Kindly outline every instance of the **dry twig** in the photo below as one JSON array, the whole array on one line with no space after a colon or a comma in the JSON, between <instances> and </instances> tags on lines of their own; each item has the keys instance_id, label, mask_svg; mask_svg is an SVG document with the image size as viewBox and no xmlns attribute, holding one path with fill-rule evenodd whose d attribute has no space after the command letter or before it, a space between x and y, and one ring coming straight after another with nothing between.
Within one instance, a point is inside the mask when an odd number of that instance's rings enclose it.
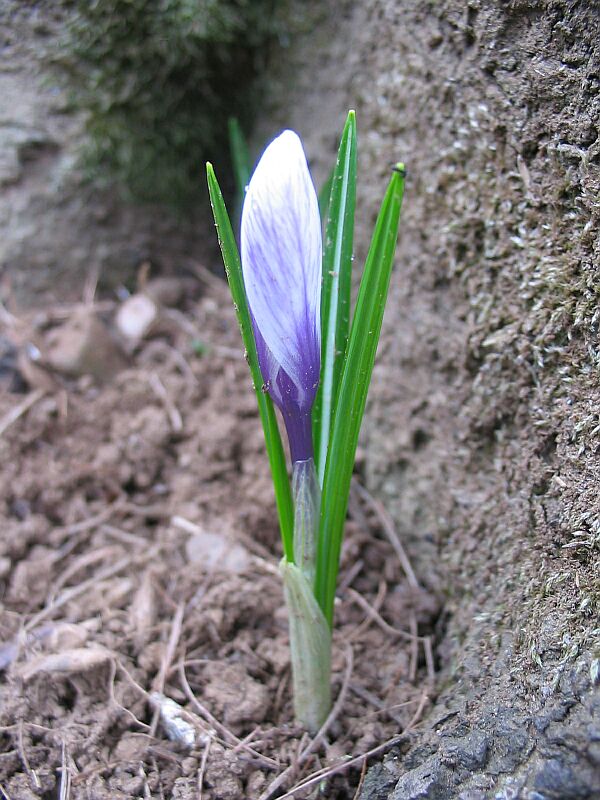
<instances>
[{"instance_id":1,"label":"dry twig","mask_svg":"<svg viewBox=\"0 0 600 800\"><path fill-rule=\"evenodd\" d=\"M317 784L323 780L345 771L350 768L361 764L373 756L386 752L390 749L408 738L406 733L405 733L395 737L368 751L360 755L332 766L321 769L309 776L286 793L278 798L278 800L286 800L293 797L298 792L308 788Z\"/></svg>"},{"instance_id":2,"label":"dry twig","mask_svg":"<svg viewBox=\"0 0 600 800\"><path fill-rule=\"evenodd\" d=\"M148 379L149 384L152 390L163 405L168 418L171 428L174 433L180 433L183 428L183 423L181 414L170 397L164 385L156 373L152 373Z\"/></svg>"},{"instance_id":3,"label":"dry twig","mask_svg":"<svg viewBox=\"0 0 600 800\"><path fill-rule=\"evenodd\" d=\"M109 545L81 555L72 560L69 565L56 579L53 583L46 602L47 606L51 605L60 591L75 574L99 562L110 559L114 559L116 555L122 554L122 548L114 545Z\"/></svg>"},{"instance_id":4,"label":"dry twig","mask_svg":"<svg viewBox=\"0 0 600 800\"><path fill-rule=\"evenodd\" d=\"M128 567L132 560L130 557L125 557L113 565L98 571L98 573L87 580L78 585L65 590L61 596L55 599L47 606L31 618L24 626L24 630L28 631L36 627L41 621L50 616L69 601L82 594L95 584L108 578L112 577ZM153 551L149 551L148 556L151 559L156 553L156 547Z\"/></svg>"},{"instance_id":5,"label":"dry twig","mask_svg":"<svg viewBox=\"0 0 600 800\"><path fill-rule=\"evenodd\" d=\"M17 738L18 744L18 753L24 767L31 781L39 791L41 788L41 784L36 772L30 766L26 753L23 740L23 725L21 721L17 728L18 734Z\"/></svg>"},{"instance_id":6,"label":"dry twig","mask_svg":"<svg viewBox=\"0 0 600 800\"><path fill-rule=\"evenodd\" d=\"M410 681L414 683L416 679L418 662L418 627L416 617L413 610L411 612L409 618L412 639L410 659L409 676Z\"/></svg>"},{"instance_id":7,"label":"dry twig","mask_svg":"<svg viewBox=\"0 0 600 800\"><path fill-rule=\"evenodd\" d=\"M183 617L185 608L182 602L177 607L173 617L170 634L167 646L161 663L161 667L155 683L154 690L160 694L164 694L164 687L167 673L173 660L180 637L183 623ZM150 728L150 735L155 737L160 715L160 707L156 705Z\"/></svg>"},{"instance_id":8,"label":"dry twig","mask_svg":"<svg viewBox=\"0 0 600 800\"><path fill-rule=\"evenodd\" d=\"M66 746L63 740L62 745L61 766L58 770L61 774L59 792L59 800L68 800L70 796L71 780L71 772L67 764L66 751Z\"/></svg>"},{"instance_id":9,"label":"dry twig","mask_svg":"<svg viewBox=\"0 0 600 800\"><path fill-rule=\"evenodd\" d=\"M46 390L41 388L33 391L20 403L16 406L8 411L0 420L0 437L22 416L46 395Z\"/></svg>"},{"instance_id":10,"label":"dry twig","mask_svg":"<svg viewBox=\"0 0 600 800\"><path fill-rule=\"evenodd\" d=\"M67 526L56 528L53 533L55 540L70 539L77 534L90 530L100 525L108 520L122 505L120 498L111 504L98 514Z\"/></svg>"},{"instance_id":11,"label":"dry twig","mask_svg":"<svg viewBox=\"0 0 600 800\"><path fill-rule=\"evenodd\" d=\"M358 800L364 781L366 773L367 766L367 762L366 758L363 762L358 786L354 795L353 800Z\"/></svg>"},{"instance_id":12,"label":"dry twig","mask_svg":"<svg viewBox=\"0 0 600 800\"><path fill-rule=\"evenodd\" d=\"M115 680L117 669L118 668L123 672L136 689L142 693L145 698L149 698L148 693L138 684L134 680L127 670L123 666L115 656L111 662L111 672L108 683L110 700L116 708L123 712L131 718L136 725L143 729L149 730L149 726L139 720L131 710L127 708L117 701L115 694Z\"/></svg>"},{"instance_id":13,"label":"dry twig","mask_svg":"<svg viewBox=\"0 0 600 800\"><path fill-rule=\"evenodd\" d=\"M227 284L223 279L213 273L206 267L202 264L198 262L194 262L192 266L192 270L201 281L216 294L228 298Z\"/></svg>"},{"instance_id":14,"label":"dry twig","mask_svg":"<svg viewBox=\"0 0 600 800\"><path fill-rule=\"evenodd\" d=\"M147 538L121 529L107 523L103 523L101 529L104 533L128 546L132 545L137 547L144 548L147 546Z\"/></svg>"},{"instance_id":15,"label":"dry twig","mask_svg":"<svg viewBox=\"0 0 600 800\"><path fill-rule=\"evenodd\" d=\"M341 712L346 698L353 668L353 650L349 644L346 651L346 668L341 688L334 706L323 724L317 733L300 753L295 761L282 772L268 787L260 796L258 800L269 800L273 795L297 769L306 761L310 754L314 752L320 744L329 728Z\"/></svg>"},{"instance_id":16,"label":"dry twig","mask_svg":"<svg viewBox=\"0 0 600 800\"><path fill-rule=\"evenodd\" d=\"M421 696L418 706L413 717L410 721L405 731L410 731L420 720L423 711L429 699L426 691L424 691Z\"/></svg>"},{"instance_id":17,"label":"dry twig","mask_svg":"<svg viewBox=\"0 0 600 800\"><path fill-rule=\"evenodd\" d=\"M384 601L387 591L387 584L382 580L379 585L377 595L372 607L355 589L349 589L349 593L354 600L367 612L367 617L359 624L355 628L348 637L348 641L353 641L361 636L363 632L369 628L372 621L377 621L377 618L381 619L379 611Z\"/></svg>"},{"instance_id":18,"label":"dry twig","mask_svg":"<svg viewBox=\"0 0 600 800\"><path fill-rule=\"evenodd\" d=\"M355 480L353 486L361 497L374 512L380 521L382 528L399 559L409 583L414 588L421 588L417 579L409 559L397 533L392 518L382 504L368 492L368 490Z\"/></svg>"},{"instance_id":19,"label":"dry twig","mask_svg":"<svg viewBox=\"0 0 600 800\"><path fill-rule=\"evenodd\" d=\"M171 515L164 505L137 505L134 503L128 501L124 501L120 504L121 510L135 516L155 520L164 519L170 517Z\"/></svg>"},{"instance_id":20,"label":"dry twig","mask_svg":"<svg viewBox=\"0 0 600 800\"><path fill-rule=\"evenodd\" d=\"M433 654L432 644L430 636L426 636L422 639L424 650L426 663L428 674L428 678L431 684L430 688L433 688L435 681L435 668Z\"/></svg>"},{"instance_id":21,"label":"dry twig","mask_svg":"<svg viewBox=\"0 0 600 800\"><path fill-rule=\"evenodd\" d=\"M338 589L338 594L342 595L364 568L364 560L359 559L353 563L351 567L346 573L340 582Z\"/></svg>"},{"instance_id":22,"label":"dry twig","mask_svg":"<svg viewBox=\"0 0 600 800\"><path fill-rule=\"evenodd\" d=\"M379 613L377 608L374 608L360 593L349 587L348 593L354 602L358 604L379 627L391 636L402 638L408 641L421 641L421 637L410 632L395 628L384 620ZM351 635L354 639L357 628Z\"/></svg>"},{"instance_id":23,"label":"dry twig","mask_svg":"<svg viewBox=\"0 0 600 800\"><path fill-rule=\"evenodd\" d=\"M198 772L198 800L202 800L203 792L204 774L205 774L208 757L213 738L209 736L206 741L203 752L201 761Z\"/></svg>"},{"instance_id":24,"label":"dry twig","mask_svg":"<svg viewBox=\"0 0 600 800\"><path fill-rule=\"evenodd\" d=\"M151 794L146 773L144 769L143 763L140 763L138 774L142 779L144 783L144 800L151 800Z\"/></svg>"},{"instance_id":25,"label":"dry twig","mask_svg":"<svg viewBox=\"0 0 600 800\"><path fill-rule=\"evenodd\" d=\"M374 712L369 712L370 715L377 714L386 714L397 723L401 726L403 726L403 720L400 716L395 714L393 709L402 706L408 705L410 701L394 706L388 706L375 695L371 692L359 686L351 685L348 687L352 692L367 702L375 706L377 710Z\"/></svg>"}]
</instances>

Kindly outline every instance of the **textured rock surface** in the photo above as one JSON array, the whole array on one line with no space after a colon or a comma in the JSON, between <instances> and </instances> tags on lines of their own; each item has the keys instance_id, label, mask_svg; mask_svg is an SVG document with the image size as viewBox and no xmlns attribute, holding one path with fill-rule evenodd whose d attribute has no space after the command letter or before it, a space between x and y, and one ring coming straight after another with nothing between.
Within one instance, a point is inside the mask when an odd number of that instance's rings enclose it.
<instances>
[{"instance_id":1,"label":"textured rock surface","mask_svg":"<svg viewBox=\"0 0 600 800\"><path fill-rule=\"evenodd\" d=\"M328 172L347 107L356 107L359 125L359 200L357 262L361 263L391 162L405 160L409 171L400 249L368 411L365 435L367 480L392 512L422 581L445 592L447 617L440 621L439 694L409 754L396 756L393 773L378 766L365 783L362 798L526 798L530 800L600 797L598 690L589 679L598 651L600 505L598 501L598 302L600 151L599 124L600 16L596 2L394 2L343 3L292 51L282 75L287 89L277 97L262 132L265 136L283 124L299 129L318 175ZM389 792L391 773L398 786Z\"/></svg>"},{"instance_id":2,"label":"textured rock surface","mask_svg":"<svg viewBox=\"0 0 600 800\"><path fill-rule=\"evenodd\" d=\"M71 296L78 294L90 271L99 271L100 279L115 283L132 275L141 263L149 259L168 270L179 268L203 253L202 244L207 226L192 220L176 219L161 209L135 207L122 201L112 192L86 184L76 166L82 139L82 120L68 111L66 96L53 79L46 58L49 47L55 46L62 23L59 3L51 2L23 3L18 0L6 0L0 4L0 26L2 30L2 58L0 64L0 252L0 273L3 277L5 293L14 296L18 303L31 304L37 294L51 289L54 295Z\"/></svg>"}]
</instances>

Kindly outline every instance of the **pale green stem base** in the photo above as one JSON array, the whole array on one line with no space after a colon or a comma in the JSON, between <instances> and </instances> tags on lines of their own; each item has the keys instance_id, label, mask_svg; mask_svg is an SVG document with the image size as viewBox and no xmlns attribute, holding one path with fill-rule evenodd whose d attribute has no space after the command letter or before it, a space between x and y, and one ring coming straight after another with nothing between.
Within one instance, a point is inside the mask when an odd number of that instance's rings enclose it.
<instances>
[{"instance_id":1,"label":"pale green stem base","mask_svg":"<svg viewBox=\"0 0 600 800\"><path fill-rule=\"evenodd\" d=\"M331 633L326 619L314 596L316 549L321 497L318 479L313 459L293 463L292 492L294 504L294 563L283 560L280 566L284 584L286 603L288 607L295 715L297 720L313 734L318 730L328 715L331 705L330 679L331 657Z\"/></svg>"},{"instance_id":2,"label":"pale green stem base","mask_svg":"<svg viewBox=\"0 0 600 800\"><path fill-rule=\"evenodd\" d=\"M294 709L296 718L312 735L317 732L325 720L331 708L331 688L330 683L331 661L331 634L328 623L314 596L312 587L303 573L296 565L283 559L280 565L289 617L290 643L293 681Z\"/></svg>"},{"instance_id":3,"label":"pale green stem base","mask_svg":"<svg viewBox=\"0 0 600 800\"><path fill-rule=\"evenodd\" d=\"M316 562L316 552L321 496L314 460L312 458L305 461L298 461L293 464L292 477L292 492L294 507L294 531L293 535L294 559L295 563L305 576L310 586L314 585Z\"/></svg>"}]
</instances>

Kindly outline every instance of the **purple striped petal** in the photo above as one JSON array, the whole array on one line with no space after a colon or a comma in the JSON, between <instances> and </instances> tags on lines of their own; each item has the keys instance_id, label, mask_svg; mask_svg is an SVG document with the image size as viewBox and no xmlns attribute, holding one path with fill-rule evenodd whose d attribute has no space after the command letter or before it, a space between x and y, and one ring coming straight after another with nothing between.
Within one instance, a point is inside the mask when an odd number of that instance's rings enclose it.
<instances>
[{"instance_id":1,"label":"purple striped petal","mask_svg":"<svg viewBox=\"0 0 600 800\"><path fill-rule=\"evenodd\" d=\"M273 399L285 415L305 415L310 413L318 385L320 365L321 224L316 193L311 179L300 139L291 131L285 131L266 148L249 184L243 208L241 230L241 252L244 281L255 330L261 372Z\"/></svg>"},{"instance_id":2,"label":"purple striped petal","mask_svg":"<svg viewBox=\"0 0 600 800\"><path fill-rule=\"evenodd\" d=\"M292 463L308 461L313 455L311 412L313 397L308 405L304 391L293 382L283 368L276 361L273 355L269 350L258 328L254 319L252 319L258 358L262 374L265 381L264 390L269 392L274 402L280 410L285 424L290 446L290 452Z\"/></svg>"}]
</instances>

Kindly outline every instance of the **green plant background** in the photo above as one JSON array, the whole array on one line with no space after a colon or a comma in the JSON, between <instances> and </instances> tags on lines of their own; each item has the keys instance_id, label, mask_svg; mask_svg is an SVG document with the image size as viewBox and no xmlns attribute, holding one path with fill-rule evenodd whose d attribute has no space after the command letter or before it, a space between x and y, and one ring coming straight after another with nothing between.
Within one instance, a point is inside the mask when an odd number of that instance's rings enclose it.
<instances>
[{"instance_id":1,"label":"green plant background","mask_svg":"<svg viewBox=\"0 0 600 800\"><path fill-rule=\"evenodd\" d=\"M229 168L227 118L234 113L247 131L251 127L254 110L260 107L264 68L270 53L286 41L289 25L285 2L271 0L73 0L64 4L68 19L66 33L53 60L70 91L71 105L85 114L88 138L82 161L88 178L117 183L134 199L186 208L198 203L205 159L211 159L221 170Z\"/></svg>"}]
</instances>

